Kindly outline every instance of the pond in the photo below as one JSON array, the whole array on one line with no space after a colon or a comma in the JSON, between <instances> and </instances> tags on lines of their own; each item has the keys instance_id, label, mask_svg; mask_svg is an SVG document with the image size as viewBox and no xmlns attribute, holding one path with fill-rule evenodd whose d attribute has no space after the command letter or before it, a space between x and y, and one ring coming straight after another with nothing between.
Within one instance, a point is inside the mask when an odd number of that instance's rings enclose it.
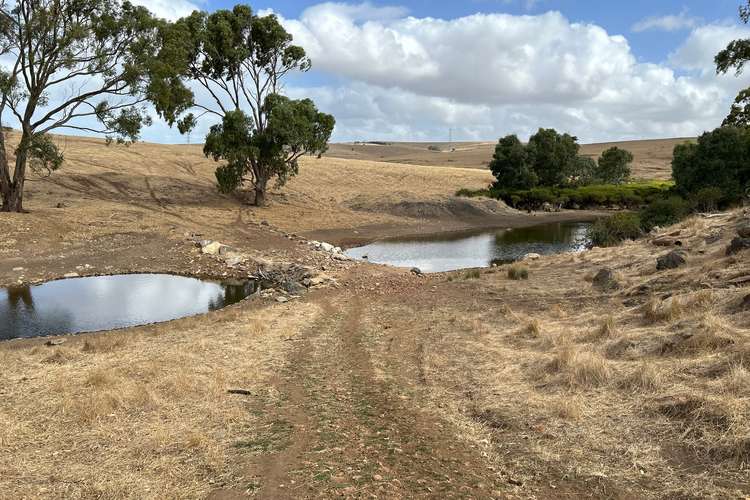
<instances>
[{"instance_id":1,"label":"pond","mask_svg":"<svg viewBox=\"0 0 750 500\"><path fill-rule=\"evenodd\" d=\"M108 330L161 322L201 314L237 303L256 291L257 285L254 281L221 282L207 281L187 277L161 274L134 274L124 275L75 278L53 281L33 286L18 286L0 289L0 340Z\"/></svg>"},{"instance_id":2,"label":"pond","mask_svg":"<svg viewBox=\"0 0 750 500\"><path fill-rule=\"evenodd\" d=\"M425 272L440 272L471 268L488 267L495 263L502 264L518 260L528 253L537 253L543 255L582 251L588 246L587 232L591 222L558 222L520 228L442 234L408 238L393 239L376 242L369 245L347 250L346 254L352 258L401 267L416 267Z\"/></svg>"}]
</instances>

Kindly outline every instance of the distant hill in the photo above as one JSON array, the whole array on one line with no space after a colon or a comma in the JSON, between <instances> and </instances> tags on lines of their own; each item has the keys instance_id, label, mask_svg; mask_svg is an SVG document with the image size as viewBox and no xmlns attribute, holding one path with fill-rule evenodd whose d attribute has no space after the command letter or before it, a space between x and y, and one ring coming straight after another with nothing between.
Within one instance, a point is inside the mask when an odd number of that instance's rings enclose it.
<instances>
[{"instance_id":1,"label":"distant hill","mask_svg":"<svg viewBox=\"0 0 750 500\"><path fill-rule=\"evenodd\" d=\"M335 158L351 159L430 166L447 166L469 168L486 168L493 154L495 142L464 142L452 143L453 151L451 151L448 143L434 142L369 142L367 143L342 143L332 144L326 155ZM695 140L688 138L677 138L673 139L663 139L615 142L582 145L582 154L596 158L607 148L617 146L631 151L634 155L634 175L639 178L652 179L663 179L670 178L672 153L675 145L683 142Z\"/></svg>"}]
</instances>

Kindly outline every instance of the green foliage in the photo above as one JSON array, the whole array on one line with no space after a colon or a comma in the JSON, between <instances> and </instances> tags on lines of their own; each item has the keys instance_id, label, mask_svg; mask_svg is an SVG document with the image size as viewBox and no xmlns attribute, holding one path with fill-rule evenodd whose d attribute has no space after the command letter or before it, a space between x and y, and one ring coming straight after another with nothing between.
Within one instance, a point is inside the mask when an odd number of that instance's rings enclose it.
<instances>
[{"instance_id":1,"label":"green foliage","mask_svg":"<svg viewBox=\"0 0 750 500\"><path fill-rule=\"evenodd\" d=\"M717 69L717 74L726 74L729 70L734 69L737 76L741 74L744 68L745 63L750 60L750 39L739 39L730 42L726 48L718 53L715 58L715 62ZM740 91L727 117L723 122L723 126L746 126L750 125L750 88ZM750 21L750 0L746 4L741 6L739 11L742 22L746 24Z\"/></svg>"},{"instance_id":2,"label":"green foliage","mask_svg":"<svg viewBox=\"0 0 750 500\"><path fill-rule=\"evenodd\" d=\"M537 133L531 136L527 147L529 161L532 166L532 171L538 176L539 182L542 186L560 186L565 184L573 172L574 165L580 148L577 142L577 138L566 133L561 135L553 129L540 129Z\"/></svg>"},{"instance_id":3,"label":"green foliage","mask_svg":"<svg viewBox=\"0 0 750 500\"><path fill-rule=\"evenodd\" d=\"M527 149L515 135L511 135L499 140L494 153L493 158L489 165L490 169L497 180L496 185L505 189L528 189L533 187L538 183L538 178L529 160L529 156Z\"/></svg>"},{"instance_id":4,"label":"green foliage","mask_svg":"<svg viewBox=\"0 0 750 500\"><path fill-rule=\"evenodd\" d=\"M622 184L629 180L631 173L630 165L633 160L633 156L629 151L616 147L612 147L603 152L598 161L598 170L595 176L597 181L604 184Z\"/></svg>"},{"instance_id":5,"label":"green foliage","mask_svg":"<svg viewBox=\"0 0 750 500\"><path fill-rule=\"evenodd\" d=\"M669 226L677 223L686 217L690 212L690 207L687 201L677 196L673 196L666 199L656 200L640 211L641 226L644 231L649 232L656 226L663 227Z\"/></svg>"},{"instance_id":6,"label":"green foliage","mask_svg":"<svg viewBox=\"0 0 750 500\"><path fill-rule=\"evenodd\" d=\"M158 114L169 121L177 110L185 109L193 94L178 80L181 66L172 53L163 51L168 22L153 17L147 8L118 0L67 0L45 1L18 0L13 2L0 1L0 51L5 65L0 71L0 123L5 112L10 111L20 121L21 139L15 167L12 172L5 159L0 160L0 191L3 197L3 210L21 211L27 161L31 170L50 172L60 167L63 158L46 135L52 131L65 128L105 135L109 141L128 143L137 140L143 127L152 123L145 104L151 100ZM59 97L54 103L48 98L51 94ZM91 125L91 118L98 120L98 124Z\"/></svg>"},{"instance_id":7,"label":"green foliage","mask_svg":"<svg viewBox=\"0 0 750 500\"><path fill-rule=\"evenodd\" d=\"M507 274L508 278L512 280L527 280L529 277L529 271L526 267L518 265L514 265L508 268Z\"/></svg>"},{"instance_id":8,"label":"green foliage","mask_svg":"<svg viewBox=\"0 0 750 500\"><path fill-rule=\"evenodd\" d=\"M709 187L701 189L695 193L691 194L689 201L692 210L700 212L715 212L721 204L724 198L723 192L719 188L713 187Z\"/></svg>"},{"instance_id":9,"label":"green foliage","mask_svg":"<svg viewBox=\"0 0 750 500\"><path fill-rule=\"evenodd\" d=\"M222 192L228 193L240 189L246 180L255 190L255 204L263 204L268 180L275 178L279 187L298 172L300 156L307 154L321 155L326 149L335 124L333 116L319 112L310 99L292 100L279 94L280 80L293 71L308 71L311 64L303 48L292 44L292 37L280 23L275 15L257 16L248 6L239 5L230 10L218 10L210 14L197 12L176 22L173 28L165 36L170 42L169 51L183 58L183 79L190 79L205 90L208 97L193 106L200 112L198 116L191 113L175 121L181 133L190 132L202 115L211 114L221 118L221 123L211 127L204 146L204 153L217 161L226 162L216 170L217 183Z\"/></svg>"},{"instance_id":10,"label":"green foliage","mask_svg":"<svg viewBox=\"0 0 750 500\"><path fill-rule=\"evenodd\" d=\"M593 246L608 247L615 246L625 240L630 239L636 239L642 235L641 222L637 214L621 212L617 213L610 217L597 220L588 230L588 237Z\"/></svg>"},{"instance_id":11,"label":"green foliage","mask_svg":"<svg viewBox=\"0 0 750 500\"><path fill-rule=\"evenodd\" d=\"M685 196L690 196L706 188L717 188L722 192L724 201L731 202L741 199L750 184L750 129L744 127L724 126L700 136L697 143L680 144L675 147L672 165L673 174L678 192Z\"/></svg>"},{"instance_id":12,"label":"green foliage","mask_svg":"<svg viewBox=\"0 0 750 500\"><path fill-rule=\"evenodd\" d=\"M553 129L541 129L529 139L529 144L525 145L513 134L499 140L489 167L496 179L493 189L504 192L533 189L538 187L545 188L579 187L597 183L621 184L629 178L632 154L622 149L612 148L604 152L598 163L586 156L580 156L577 138L568 134L560 134Z\"/></svg>"},{"instance_id":13,"label":"green foliage","mask_svg":"<svg viewBox=\"0 0 750 500\"><path fill-rule=\"evenodd\" d=\"M514 208L521 209L538 210L545 202L557 206L570 209L579 208L593 208L611 206L618 206L628 208L639 208L655 200L667 197L673 189L673 183L666 181L646 181L617 185L591 185L578 187L560 188L539 187L528 190L500 190L494 187L488 189L475 191L464 189L457 191L456 196L475 197L483 196L500 199Z\"/></svg>"}]
</instances>

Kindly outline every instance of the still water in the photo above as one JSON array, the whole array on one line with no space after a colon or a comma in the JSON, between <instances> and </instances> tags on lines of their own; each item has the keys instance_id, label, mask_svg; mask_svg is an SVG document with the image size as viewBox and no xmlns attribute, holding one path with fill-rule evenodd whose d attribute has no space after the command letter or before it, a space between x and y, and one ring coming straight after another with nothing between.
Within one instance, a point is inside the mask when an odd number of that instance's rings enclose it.
<instances>
[{"instance_id":1,"label":"still water","mask_svg":"<svg viewBox=\"0 0 750 500\"><path fill-rule=\"evenodd\" d=\"M495 263L508 263L519 259L529 253L537 253L543 255L582 251L588 246L587 231L591 224L587 222L561 222L521 228L432 235L412 238L384 240L365 246L347 250L345 254L356 259L366 259L371 262L402 267L417 267L424 272L441 272L469 268L488 267Z\"/></svg>"},{"instance_id":2,"label":"still water","mask_svg":"<svg viewBox=\"0 0 750 500\"><path fill-rule=\"evenodd\" d=\"M143 274L64 279L33 286L22 286L0 289L0 340L116 329L171 320L204 313L225 307L242 300L254 292L257 286L255 282L217 282L172 275Z\"/></svg>"}]
</instances>

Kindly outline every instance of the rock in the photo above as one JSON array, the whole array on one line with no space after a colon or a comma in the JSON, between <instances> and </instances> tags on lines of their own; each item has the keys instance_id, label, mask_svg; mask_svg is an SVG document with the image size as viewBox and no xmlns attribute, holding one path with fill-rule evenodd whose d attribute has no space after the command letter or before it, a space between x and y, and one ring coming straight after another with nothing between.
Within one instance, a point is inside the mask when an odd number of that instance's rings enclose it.
<instances>
[{"instance_id":1,"label":"rock","mask_svg":"<svg viewBox=\"0 0 750 500\"><path fill-rule=\"evenodd\" d=\"M717 232L709 235L705 237L705 240L704 240L706 244L710 245L717 242L721 240L722 237L721 232Z\"/></svg>"},{"instance_id":2,"label":"rock","mask_svg":"<svg viewBox=\"0 0 750 500\"><path fill-rule=\"evenodd\" d=\"M544 202L541 207L544 212L552 212L554 211L554 207L548 202Z\"/></svg>"},{"instance_id":3,"label":"rock","mask_svg":"<svg viewBox=\"0 0 750 500\"><path fill-rule=\"evenodd\" d=\"M750 294L749 294L745 296L741 302L740 306L741 310L745 311L750 310Z\"/></svg>"},{"instance_id":4,"label":"rock","mask_svg":"<svg viewBox=\"0 0 750 500\"><path fill-rule=\"evenodd\" d=\"M600 290L604 291L615 290L620 288L620 284L617 280L614 273L611 269L607 268L602 268L594 277L592 283L594 287Z\"/></svg>"},{"instance_id":5,"label":"rock","mask_svg":"<svg viewBox=\"0 0 750 500\"><path fill-rule=\"evenodd\" d=\"M362 258L363 260L367 260L369 259L368 255L363 255Z\"/></svg>"},{"instance_id":6,"label":"rock","mask_svg":"<svg viewBox=\"0 0 750 500\"><path fill-rule=\"evenodd\" d=\"M330 244L325 242L321 242L320 245L320 249L324 251L329 253L333 252L335 248L334 246Z\"/></svg>"},{"instance_id":7,"label":"rock","mask_svg":"<svg viewBox=\"0 0 750 500\"><path fill-rule=\"evenodd\" d=\"M338 254L343 253L343 251L341 247L335 247L333 250L333 252Z\"/></svg>"},{"instance_id":8,"label":"rock","mask_svg":"<svg viewBox=\"0 0 750 500\"><path fill-rule=\"evenodd\" d=\"M750 223L745 223L745 224L739 227L737 231L737 233L740 238L750 238Z\"/></svg>"},{"instance_id":9,"label":"rock","mask_svg":"<svg viewBox=\"0 0 750 500\"><path fill-rule=\"evenodd\" d=\"M15 273L16 272L24 271L24 268L22 267L16 267L12 269Z\"/></svg>"},{"instance_id":10,"label":"rock","mask_svg":"<svg viewBox=\"0 0 750 500\"><path fill-rule=\"evenodd\" d=\"M259 223L263 226L270 226L269 222L267 220L263 220Z\"/></svg>"},{"instance_id":11,"label":"rock","mask_svg":"<svg viewBox=\"0 0 750 500\"><path fill-rule=\"evenodd\" d=\"M416 275L419 276L423 276L423 272L417 267L412 267L410 271L411 273Z\"/></svg>"},{"instance_id":12,"label":"rock","mask_svg":"<svg viewBox=\"0 0 750 500\"><path fill-rule=\"evenodd\" d=\"M682 241L674 238L668 237L657 238L651 241L656 246L666 247L675 246L682 246Z\"/></svg>"},{"instance_id":13,"label":"rock","mask_svg":"<svg viewBox=\"0 0 750 500\"><path fill-rule=\"evenodd\" d=\"M541 258L541 255L537 253L529 253L525 255L524 255L521 260L523 261L532 260L537 260Z\"/></svg>"},{"instance_id":14,"label":"rock","mask_svg":"<svg viewBox=\"0 0 750 500\"><path fill-rule=\"evenodd\" d=\"M52 339L45 342L46 347L47 346L58 346L64 343L65 341L65 339Z\"/></svg>"},{"instance_id":15,"label":"rock","mask_svg":"<svg viewBox=\"0 0 750 500\"><path fill-rule=\"evenodd\" d=\"M334 260L343 261L348 261L352 260L351 258L343 254L339 253L335 253L331 256Z\"/></svg>"},{"instance_id":16,"label":"rock","mask_svg":"<svg viewBox=\"0 0 750 500\"><path fill-rule=\"evenodd\" d=\"M66 208L67 205L63 202L58 202L55 206L55 208L62 209L62 208Z\"/></svg>"},{"instance_id":17,"label":"rock","mask_svg":"<svg viewBox=\"0 0 750 500\"><path fill-rule=\"evenodd\" d=\"M733 255L741 251L745 250L750 249L750 238L737 237L733 239L726 251L726 255Z\"/></svg>"},{"instance_id":18,"label":"rock","mask_svg":"<svg viewBox=\"0 0 750 500\"><path fill-rule=\"evenodd\" d=\"M285 303L289 301L288 297L280 296L276 298L276 301L279 303Z\"/></svg>"},{"instance_id":19,"label":"rock","mask_svg":"<svg viewBox=\"0 0 750 500\"><path fill-rule=\"evenodd\" d=\"M75 278L81 276L77 273L75 272L71 272L63 275L64 278Z\"/></svg>"},{"instance_id":20,"label":"rock","mask_svg":"<svg viewBox=\"0 0 750 500\"><path fill-rule=\"evenodd\" d=\"M203 254L212 255L219 255L224 245L218 242L210 242L204 246L202 246L201 250Z\"/></svg>"},{"instance_id":21,"label":"rock","mask_svg":"<svg viewBox=\"0 0 750 500\"><path fill-rule=\"evenodd\" d=\"M306 288L301 284L295 281L289 280L281 284L281 288L288 293L295 295L299 295L306 292Z\"/></svg>"},{"instance_id":22,"label":"rock","mask_svg":"<svg viewBox=\"0 0 750 500\"><path fill-rule=\"evenodd\" d=\"M230 252L224 256L224 261L228 267L234 268L244 263L248 260L247 256L238 253Z\"/></svg>"},{"instance_id":23,"label":"rock","mask_svg":"<svg viewBox=\"0 0 750 500\"><path fill-rule=\"evenodd\" d=\"M675 269L680 267L686 263L686 260L683 252L675 250L657 259L657 270Z\"/></svg>"}]
</instances>

